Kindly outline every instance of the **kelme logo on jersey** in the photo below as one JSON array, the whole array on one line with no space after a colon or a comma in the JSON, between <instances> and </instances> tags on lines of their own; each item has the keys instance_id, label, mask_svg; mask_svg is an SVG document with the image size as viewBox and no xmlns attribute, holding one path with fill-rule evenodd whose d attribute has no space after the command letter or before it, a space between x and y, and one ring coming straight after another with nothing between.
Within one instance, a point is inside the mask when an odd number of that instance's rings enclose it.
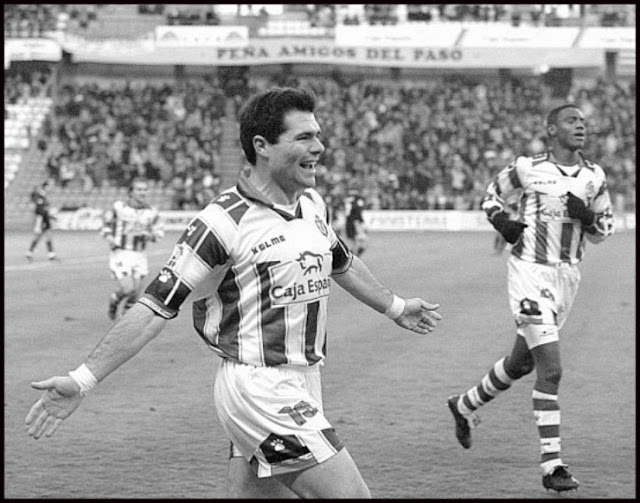
<instances>
[{"instance_id":1,"label":"kelme logo on jersey","mask_svg":"<svg viewBox=\"0 0 640 503\"><path fill-rule=\"evenodd\" d=\"M301 303L309 303L329 295L330 289L330 279L326 272L331 270L330 264L331 254L319 254L304 250L295 260L295 264L291 262L278 264L270 269L271 287L269 291L273 306L283 306Z\"/></svg>"}]
</instances>

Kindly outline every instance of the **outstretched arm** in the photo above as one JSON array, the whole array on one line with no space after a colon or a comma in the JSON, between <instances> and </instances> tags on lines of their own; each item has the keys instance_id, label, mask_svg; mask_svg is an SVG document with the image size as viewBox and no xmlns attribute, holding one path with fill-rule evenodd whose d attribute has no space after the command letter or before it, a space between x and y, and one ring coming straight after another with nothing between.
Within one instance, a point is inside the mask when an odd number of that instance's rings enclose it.
<instances>
[{"instance_id":1,"label":"outstretched arm","mask_svg":"<svg viewBox=\"0 0 640 503\"><path fill-rule=\"evenodd\" d=\"M426 334L433 331L438 321L442 319L441 315L436 311L440 306L436 304L430 304L419 298L415 298L406 300L398 298L387 288L376 279L366 265L359 258L354 256L351 266L345 271L341 273L335 273L332 277L338 284L356 298L377 311L386 314L402 327L420 334Z\"/></svg>"},{"instance_id":2,"label":"outstretched arm","mask_svg":"<svg viewBox=\"0 0 640 503\"><path fill-rule=\"evenodd\" d=\"M161 332L167 320L156 315L148 308L140 304L135 304L103 338L85 360L82 371L79 369L73 372L75 378L70 376L57 376L38 382L32 382L32 387L44 391L41 397L32 407L26 418L29 435L37 439L44 434L48 437L54 434L65 419L75 411L87 390L86 387L101 381L136 354L149 342Z\"/></svg>"}]
</instances>

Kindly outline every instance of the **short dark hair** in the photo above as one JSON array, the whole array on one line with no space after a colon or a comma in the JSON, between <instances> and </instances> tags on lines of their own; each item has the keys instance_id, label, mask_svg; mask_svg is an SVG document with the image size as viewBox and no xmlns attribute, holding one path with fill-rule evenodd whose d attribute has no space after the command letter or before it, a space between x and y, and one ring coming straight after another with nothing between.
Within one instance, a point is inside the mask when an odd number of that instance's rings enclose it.
<instances>
[{"instance_id":1,"label":"short dark hair","mask_svg":"<svg viewBox=\"0 0 640 503\"><path fill-rule=\"evenodd\" d=\"M559 113L563 110L569 108L574 108L580 110L579 106L571 103L567 103L557 107L551 110L548 115L546 121L546 126L556 125Z\"/></svg>"},{"instance_id":2,"label":"short dark hair","mask_svg":"<svg viewBox=\"0 0 640 503\"><path fill-rule=\"evenodd\" d=\"M149 183L148 179L140 176L139 176L132 179L129 185L128 192L130 195L132 192L135 184L141 182L147 184L148 187Z\"/></svg>"},{"instance_id":3,"label":"short dark hair","mask_svg":"<svg viewBox=\"0 0 640 503\"><path fill-rule=\"evenodd\" d=\"M275 87L252 96L245 104L240 113L240 142L248 162L252 165L256 165L256 154L252 139L257 135L261 135L270 143L276 143L278 138L285 130L284 117L288 112L293 110L314 113L316 102L315 95L310 91L303 89Z\"/></svg>"}]
</instances>

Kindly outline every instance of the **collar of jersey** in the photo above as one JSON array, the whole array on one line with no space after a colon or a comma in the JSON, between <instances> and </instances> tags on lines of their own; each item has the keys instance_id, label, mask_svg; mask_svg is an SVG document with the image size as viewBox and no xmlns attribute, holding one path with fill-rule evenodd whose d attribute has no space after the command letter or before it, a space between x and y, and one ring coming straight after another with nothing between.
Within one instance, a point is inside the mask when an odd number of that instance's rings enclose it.
<instances>
[{"instance_id":1,"label":"collar of jersey","mask_svg":"<svg viewBox=\"0 0 640 503\"><path fill-rule=\"evenodd\" d=\"M248 179L245 174L240 174L238 181L237 188L238 192L245 198L268 207L287 220L290 220L301 217L299 203L296 210L296 215L294 216L287 212L275 207L273 203L264 196Z\"/></svg>"},{"instance_id":2,"label":"collar of jersey","mask_svg":"<svg viewBox=\"0 0 640 503\"><path fill-rule=\"evenodd\" d=\"M134 203L130 198L127 202L128 206L134 209L146 209L150 207L151 206L147 203Z\"/></svg>"},{"instance_id":3,"label":"collar of jersey","mask_svg":"<svg viewBox=\"0 0 640 503\"><path fill-rule=\"evenodd\" d=\"M579 172L581 168L585 167L590 169L590 167L586 164L585 160L581 151L578 151L578 170L571 175L569 175L560 167L565 165L559 164L555 156L552 151L548 151L548 157L547 157L550 162L554 163L556 167L564 176L571 176L576 177Z\"/></svg>"}]
</instances>

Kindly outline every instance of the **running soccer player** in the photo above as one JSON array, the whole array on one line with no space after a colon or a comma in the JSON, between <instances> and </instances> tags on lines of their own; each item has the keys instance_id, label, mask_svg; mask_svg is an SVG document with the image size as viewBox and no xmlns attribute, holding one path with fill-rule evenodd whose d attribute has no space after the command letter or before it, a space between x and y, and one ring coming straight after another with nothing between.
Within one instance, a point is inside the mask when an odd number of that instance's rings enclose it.
<instances>
[{"instance_id":1,"label":"running soccer player","mask_svg":"<svg viewBox=\"0 0 640 503\"><path fill-rule=\"evenodd\" d=\"M159 218L158 210L147 203L148 191L148 181L143 178L135 178L131 183L128 191L129 196L127 201L115 201L111 209L105 213L104 222L101 233L108 241L110 248L109 264L112 276L118 283L116 290L109 297L108 315L113 321L117 315L120 303L125 299L123 310L128 310L138 299L141 293L142 282L148 273L148 260L145 250L149 241L154 242L162 237L164 233Z\"/></svg>"},{"instance_id":2,"label":"running soccer player","mask_svg":"<svg viewBox=\"0 0 640 503\"><path fill-rule=\"evenodd\" d=\"M26 416L29 436L51 436L80 403L84 395L161 332L168 320L174 318L188 297L193 301L194 328L206 344L222 358L215 381L214 401L218 417L231 443L228 476L228 496L247 498L362 498L372 496L351 456L326 416L323 405L320 371L326 356L328 298L332 281L375 310L388 316L398 325L419 334L432 333L441 317L435 305L418 298L402 299L383 286L337 236L328 221L327 207L316 190L316 166L324 150L320 127L314 115L315 97L307 91L290 88L274 88L251 97L240 114L240 140L250 166L249 175L241 174L237 185L222 193L192 220L174 247L173 254L139 300L106 335L81 365L68 376L32 383L34 388L46 391Z\"/></svg>"},{"instance_id":3,"label":"running soccer player","mask_svg":"<svg viewBox=\"0 0 640 503\"><path fill-rule=\"evenodd\" d=\"M510 165L502 170L488 187L482 206L493 226L513 245L508 262L508 292L510 305L516 324L516 339L511 353L494 364L478 385L461 394L450 396L447 403L455 419L456 438L465 449L471 446L471 429L480 422L474 411L508 389L517 380L536 369L536 377L532 394L533 410L540 440L542 481L543 487L560 492L579 488L579 482L568 471L560 456L560 412L558 393L562 370L560 362L559 332L566 320L575 298L580 280L579 265L585 254L585 239L593 243L600 243L613 233L613 219L609 194L603 168L584 158L581 151L585 143L587 128L583 113L576 105L567 104L551 110L547 118L547 130L551 151L534 157L519 157ZM518 220L509 220L504 204L514 193L518 195Z\"/></svg>"},{"instance_id":4,"label":"running soccer player","mask_svg":"<svg viewBox=\"0 0 640 503\"><path fill-rule=\"evenodd\" d=\"M25 257L30 261L33 259L33 253L37 245L42 238L45 238L45 242L47 247L49 260L56 260L57 256L54 251L50 231L52 227L52 220L56 219L52 213L47 195L47 191L49 190L51 183L49 180L45 180L39 188L34 188L31 194L31 200L34 204L35 220L33 230L34 236Z\"/></svg>"},{"instance_id":5,"label":"running soccer player","mask_svg":"<svg viewBox=\"0 0 640 503\"><path fill-rule=\"evenodd\" d=\"M345 228L347 243L350 248L357 256L361 256L367 248L367 239L366 228L363 216L363 211L365 208L365 200L353 189L345 200L345 213L346 217Z\"/></svg>"}]
</instances>

